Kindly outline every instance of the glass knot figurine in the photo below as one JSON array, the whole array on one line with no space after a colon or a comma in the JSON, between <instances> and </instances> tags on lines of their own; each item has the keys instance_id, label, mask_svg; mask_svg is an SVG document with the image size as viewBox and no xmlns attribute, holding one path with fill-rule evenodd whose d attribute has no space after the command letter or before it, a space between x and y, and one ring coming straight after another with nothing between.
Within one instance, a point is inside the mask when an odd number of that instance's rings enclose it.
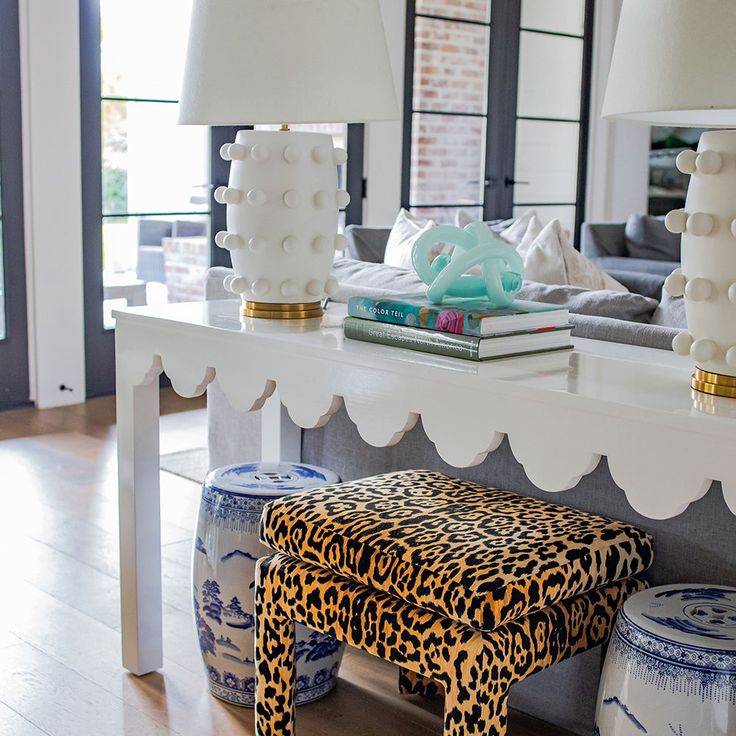
<instances>
[{"instance_id":1,"label":"glass knot figurine","mask_svg":"<svg viewBox=\"0 0 736 736\"><path fill-rule=\"evenodd\" d=\"M474 222L463 229L445 224L432 228L420 236L413 246L412 255L413 266L421 279L428 286L427 297L431 302L439 304L446 297L460 297L487 298L497 307L510 306L523 285L523 260L514 247L500 238L484 222ZM451 253L441 253L430 261L431 254L440 243L455 246ZM467 273L476 266L480 267L480 273Z\"/></svg>"}]
</instances>

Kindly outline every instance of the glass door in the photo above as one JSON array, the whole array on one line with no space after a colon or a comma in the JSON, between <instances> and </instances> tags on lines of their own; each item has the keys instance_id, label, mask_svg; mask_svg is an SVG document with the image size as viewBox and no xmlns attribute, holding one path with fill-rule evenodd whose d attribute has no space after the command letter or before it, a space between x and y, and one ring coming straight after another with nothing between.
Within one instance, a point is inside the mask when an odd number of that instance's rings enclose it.
<instances>
[{"instance_id":1,"label":"glass door","mask_svg":"<svg viewBox=\"0 0 736 736\"><path fill-rule=\"evenodd\" d=\"M201 300L210 257L211 188L210 183L210 130L203 126L178 126L177 105L187 41L192 0L127 0L83 0L81 22L84 160L83 167L83 195L85 199L85 294L87 365L88 396L110 393L114 388L113 308Z\"/></svg>"},{"instance_id":2,"label":"glass door","mask_svg":"<svg viewBox=\"0 0 736 736\"><path fill-rule=\"evenodd\" d=\"M452 222L459 209L481 220L507 217L529 208L535 208L544 222L559 217L564 228L576 233L583 216L584 204L593 12L594 0L503 0L408 0L404 154L402 205L419 215L440 222Z\"/></svg>"},{"instance_id":3,"label":"glass door","mask_svg":"<svg viewBox=\"0 0 736 736\"><path fill-rule=\"evenodd\" d=\"M24 404L29 401L27 316L23 230L23 200L21 122L18 13L17 0L0 0L0 135L0 409Z\"/></svg>"},{"instance_id":4,"label":"glass door","mask_svg":"<svg viewBox=\"0 0 736 736\"><path fill-rule=\"evenodd\" d=\"M535 209L544 223L556 218L571 236L578 232L584 216L585 176L590 82L589 77L593 14L593 2L584 0L522 0L519 58L519 71L513 200L515 216L528 209Z\"/></svg>"},{"instance_id":5,"label":"glass door","mask_svg":"<svg viewBox=\"0 0 736 736\"><path fill-rule=\"evenodd\" d=\"M421 217L439 222L452 222L458 210L462 209L482 220L486 196L485 169L487 139L491 126L488 93L491 53L491 0L459 3L450 0L415 0L413 13L410 8L407 19L407 36L414 42L407 44L407 72L411 92L406 94L405 124L405 141L410 141L408 158L405 162L403 199L405 206Z\"/></svg>"}]
</instances>

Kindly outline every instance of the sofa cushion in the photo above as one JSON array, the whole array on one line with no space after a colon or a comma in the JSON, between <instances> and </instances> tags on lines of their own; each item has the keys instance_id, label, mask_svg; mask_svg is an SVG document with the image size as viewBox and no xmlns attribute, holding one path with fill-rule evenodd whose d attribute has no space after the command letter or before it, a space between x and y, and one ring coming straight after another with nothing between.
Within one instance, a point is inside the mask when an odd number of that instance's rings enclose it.
<instances>
[{"instance_id":1,"label":"sofa cushion","mask_svg":"<svg viewBox=\"0 0 736 736\"><path fill-rule=\"evenodd\" d=\"M661 325L629 322L618 319L580 314L571 314L569 319L573 327L572 335L577 338L584 338L668 351L672 351L672 343L679 330Z\"/></svg>"},{"instance_id":2,"label":"sofa cushion","mask_svg":"<svg viewBox=\"0 0 736 736\"><path fill-rule=\"evenodd\" d=\"M567 306L572 314L581 314L600 317L612 318L629 322L649 323L659 303L654 299L637 294L626 292L617 292L605 290L592 290L574 286L549 285L525 280L518 298L524 300L563 305Z\"/></svg>"},{"instance_id":3,"label":"sofa cushion","mask_svg":"<svg viewBox=\"0 0 736 736\"><path fill-rule=\"evenodd\" d=\"M611 582L626 578L645 570L652 562L652 540L631 526L559 505L473 484L437 472L417 470L392 473L294 495L266 505L261 524L261 540L271 548L319 566L481 630L491 630L522 615Z\"/></svg>"},{"instance_id":4,"label":"sofa cushion","mask_svg":"<svg viewBox=\"0 0 736 736\"><path fill-rule=\"evenodd\" d=\"M360 290L363 295L399 293L416 293L425 291L426 287L414 270L399 268L383 264L371 264L347 258L339 258L334 261L332 275L337 279L339 286L338 292L333 296L334 301L346 302L347 298L342 297L344 293L349 292L349 296L358 295L356 289Z\"/></svg>"},{"instance_id":5,"label":"sofa cushion","mask_svg":"<svg viewBox=\"0 0 736 736\"><path fill-rule=\"evenodd\" d=\"M387 241L391 230L390 228L371 228L355 225L350 225L345 228L344 234L347 240L346 255L356 260L374 263L383 263Z\"/></svg>"},{"instance_id":6,"label":"sofa cushion","mask_svg":"<svg viewBox=\"0 0 736 736\"><path fill-rule=\"evenodd\" d=\"M628 219L625 230L626 247L629 257L662 261L680 261L680 246L681 236L670 232L666 229L663 218L640 214L632 214Z\"/></svg>"},{"instance_id":7,"label":"sofa cushion","mask_svg":"<svg viewBox=\"0 0 736 736\"><path fill-rule=\"evenodd\" d=\"M649 297L659 301L661 297L664 283L665 277L659 274L644 272L624 270L607 269L608 273L627 288L630 292Z\"/></svg>"},{"instance_id":8,"label":"sofa cushion","mask_svg":"<svg viewBox=\"0 0 736 736\"><path fill-rule=\"evenodd\" d=\"M635 293L591 290L573 286L548 285L530 281L525 281L517 297L522 300L565 305L574 313L613 318L648 323L658 304L656 300ZM345 303L351 296L380 296L401 293L422 293L427 289L415 272L379 264L369 264L344 258L334 261L333 274L340 286L333 299Z\"/></svg>"},{"instance_id":9,"label":"sofa cushion","mask_svg":"<svg viewBox=\"0 0 736 736\"><path fill-rule=\"evenodd\" d=\"M609 273L617 271L636 271L642 273L647 273L667 277L674 269L681 267L679 262L638 258L606 256L608 257L599 257L590 259L600 268Z\"/></svg>"}]
</instances>

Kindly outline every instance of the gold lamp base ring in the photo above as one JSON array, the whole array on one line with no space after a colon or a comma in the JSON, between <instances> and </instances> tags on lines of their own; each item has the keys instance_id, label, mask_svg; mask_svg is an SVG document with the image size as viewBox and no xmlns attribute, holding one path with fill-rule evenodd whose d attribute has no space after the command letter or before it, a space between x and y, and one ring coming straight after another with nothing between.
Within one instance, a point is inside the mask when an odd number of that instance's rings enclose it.
<instances>
[{"instance_id":1,"label":"gold lamp base ring","mask_svg":"<svg viewBox=\"0 0 736 736\"><path fill-rule=\"evenodd\" d=\"M695 390L709 395L730 398L736 398L736 376L723 375L705 371L697 367L692 378L691 387Z\"/></svg>"},{"instance_id":2,"label":"gold lamp base ring","mask_svg":"<svg viewBox=\"0 0 736 736\"><path fill-rule=\"evenodd\" d=\"M243 315L247 317L254 318L278 320L289 320L321 318L323 313L320 301L305 303L273 303L249 301L245 301L243 305Z\"/></svg>"}]
</instances>

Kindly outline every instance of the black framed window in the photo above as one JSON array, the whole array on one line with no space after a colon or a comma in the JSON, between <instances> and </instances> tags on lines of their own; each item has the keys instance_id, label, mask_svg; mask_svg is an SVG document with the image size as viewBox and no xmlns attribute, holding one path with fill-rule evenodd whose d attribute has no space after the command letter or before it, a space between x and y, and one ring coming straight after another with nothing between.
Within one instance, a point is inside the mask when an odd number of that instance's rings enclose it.
<instances>
[{"instance_id":1,"label":"black framed window","mask_svg":"<svg viewBox=\"0 0 736 736\"><path fill-rule=\"evenodd\" d=\"M584 209L593 12L594 0L507 0L503 3L486 0L408 0L402 206L438 221L452 221L459 208L483 220L509 216L527 208L535 208L544 222L557 216L568 230L577 233Z\"/></svg>"},{"instance_id":2,"label":"black framed window","mask_svg":"<svg viewBox=\"0 0 736 736\"><path fill-rule=\"evenodd\" d=\"M23 218L23 177L18 4L16 0L0 0L0 115L0 367L0 409L28 403L29 397L27 315Z\"/></svg>"}]
</instances>

